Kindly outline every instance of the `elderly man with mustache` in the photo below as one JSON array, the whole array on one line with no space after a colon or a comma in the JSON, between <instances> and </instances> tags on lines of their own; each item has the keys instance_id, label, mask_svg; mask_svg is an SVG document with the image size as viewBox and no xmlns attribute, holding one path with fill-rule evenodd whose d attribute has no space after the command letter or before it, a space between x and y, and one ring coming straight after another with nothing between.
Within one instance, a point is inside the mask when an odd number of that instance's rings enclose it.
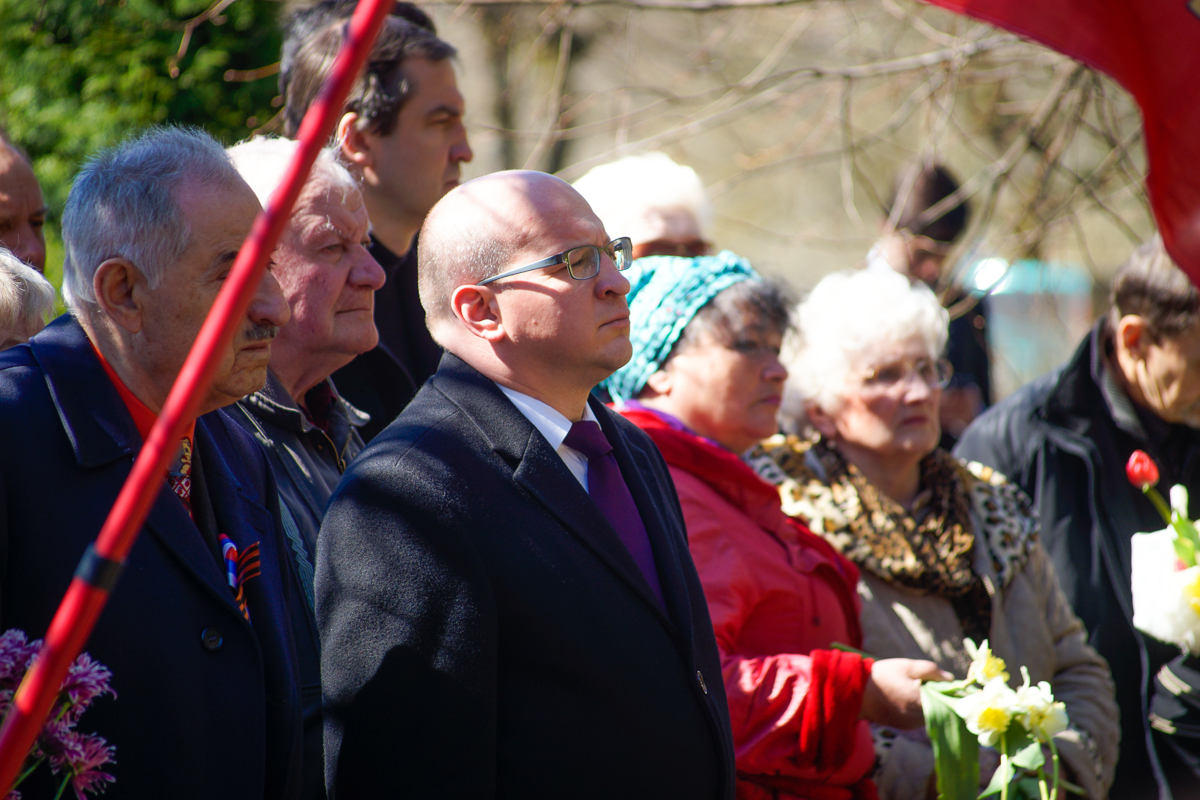
<instances>
[{"instance_id":1,"label":"elderly man with mustache","mask_svg":"<svg viewBox=\"0 0 1200 800\"><path fill-rule=\"evenodd\" d=\"M0 629L21 628L32 638L43 635L84 551L100 529L261 206L220 146L203 132L166 128L150 131L93 158L76 177L63 216L65 298L71 310L26 343L0 353ZM246 433L215 411L264 386L274 333L291 315L276 279L264 277L199 409L86 649L110 669L117 699L99 698L87 712L85 729L98 732L116 747L116 763L104 765L126 798L292 798L299 797L301 710L288 608L296 594L286 559L275 484L263 453ZM35 786L33 777L20 788L29 797L53 796L52 786ZM91 581L102 581L105 570L91 570Z\"/></svg>"}]
</instances>

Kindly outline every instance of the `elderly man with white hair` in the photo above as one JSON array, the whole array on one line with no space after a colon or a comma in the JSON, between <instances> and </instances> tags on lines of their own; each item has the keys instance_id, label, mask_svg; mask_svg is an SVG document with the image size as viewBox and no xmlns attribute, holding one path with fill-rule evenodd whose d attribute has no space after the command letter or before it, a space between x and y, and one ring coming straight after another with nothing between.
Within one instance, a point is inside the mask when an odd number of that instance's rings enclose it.
<instances>
[{"instance_id":1,"label":"elderly man with white hair","mask_svg":"<svg viewBox=\"0 0 1200 800\"><path fill-rule=\"evenodd\" d=\"M339 161L332 147L321 150L273 255L274 273L292 310L291 322L281 328L273 347L266 386L242 400L229 413L267 449L279 488L285 528L291 547L291 561L306 602L292 609L300 662L305 718L305 790L315 797L323 796L323 763L319 648L313 608L313 568L317 535L330 498L350 460L364 447L357 429L371 419L340 397L329 375L379 342L373 318L375 292L385 283L385 273L368 251L370 226L359 183ZM235 165L265 206L279 186L299 143L279 138L257 138L228 149Z\"/></svg>"},{"instance_id":2,"label":"elderly man with white hair","mask_svg":"<svg viewBox=\"0 0 1200 800\"><path fill-rule=\"evenodd\" d=\"M632 241L634 258L658 255L696 257L711 254L712 205L700 178L692 168L677 163L664 153L651 152L627 157L594 168L574 183L574 187L585 199L613 235L629 237Z\"/></svg>"},{"instance_id":3,"label":"elderly man with white hair","mask_svg":"<svg viewBox=\"0 0 1200 800\"><path fill-rule=\"evenodd\" d=\"M785 512L803 519L861 569L863 649L878 658L927 658L963 679L972 660L965 640L989 641L992 651L1007 662L1013 687L1020 685L1022 666L1034 682L1049 681L1056 699L1065 703L1071 726L1054 736L1069 778L1091 798L1104 798L1112 780L1119 734L1113 684L1106 663L1087 642L1086 633L1064 597L1025 495L996 472L977 464L964 464L939 448L939 400L949 378L949 365L938 358L947 338L948 315L928 288L893 272L863 271L827 275L798 308L799 351L790 371L815 434L811 440L774 436L747 456L763 477L779 486ZM877 727L877 784L883 800L935 796L933 756L926 737ZM999 758L985 751L980 785L986 786Z\"/></svg>"}]
</instances>

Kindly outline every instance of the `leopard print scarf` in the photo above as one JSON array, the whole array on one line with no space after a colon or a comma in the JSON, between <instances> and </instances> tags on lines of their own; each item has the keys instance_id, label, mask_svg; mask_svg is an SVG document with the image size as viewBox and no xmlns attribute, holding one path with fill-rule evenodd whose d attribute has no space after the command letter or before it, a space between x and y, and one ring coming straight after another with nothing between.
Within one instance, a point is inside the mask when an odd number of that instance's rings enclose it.
<instances>
[{"instance_id":1,"label":"leopard print scarf","mask_svg":"<svg viewBox=\"0 0 1200 800\"><path fill-rule=\"evenodd\" d=\"M951 603L966 635L978 642L989 636L992 608L990 595L981 576L974 571L976 539L971 514L971 503L959 463L948 453L937 449L921 462L920 521L873 485L833 447L822 441L815 444L777 436L754 449L746 458L763 478L781 487L784 511L805 518L813 531L819 533L850 560L882 579L920 592L941 596Z\"/></svg>"}]
</instances>

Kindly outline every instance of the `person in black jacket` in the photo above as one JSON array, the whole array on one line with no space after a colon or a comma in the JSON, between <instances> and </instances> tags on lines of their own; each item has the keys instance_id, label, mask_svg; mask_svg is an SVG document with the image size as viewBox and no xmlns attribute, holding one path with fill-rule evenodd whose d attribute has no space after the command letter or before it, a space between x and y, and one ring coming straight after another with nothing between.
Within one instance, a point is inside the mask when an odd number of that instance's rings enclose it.
<instances>
[{"instance_id":1,"label":"person in black jacket","mask_svg":"<svg viewBox=\"0 0 1200 800\"><path fill-rule=\"evenodd\" d=\"M431 18L407 2L397 2L381 29L364 72L347 98L336 134L343 159L363 181L362 191L373 228L371 254L385 270L386 283L376 295L375 319L380 343L333 374L342 395L372 418L360 431L367 442L391 422L438 365L442 350L428 332L417 289L417 233L430 208L461 179L461 165L473 158L463 121L466 105L455 80L455 47L439 38ZM298 8L286 22L280 78L285 134L294 138L305 114L318 97L344 39L358 0L322 0Z\"/></svg>"},{"instance_id":2,"label":"person in black jacket","mask_svg":"<svg viewBox=\"0 0 1200 800\"><path fill-rule=\"evenodd\" d=\"M19 627L32 639L43 636L87 546L94 540L116 499L218 292L261 207L217 143L202 132L161 128L101 154L75 177L63 218L65 296L73 314L61 317L27 343L0 352L0 630ZM301 795L300 698L288 608L295 594L286 560L276 488L264 454L251 437L218 413L209 413L264 385L273 334L290 316L276 279L266 273L215 373L214 380L158 494L85 650L111 670L116 699L99 699L82 718L82 730L95 731L116 748L111 797L157 799L296 800ZM19 788L26 800L54 797L55 786L34 783L50 771L41 770Z\"/></svg>"},{"instance_id":3,"label":"person in black jacket","mask_svg":"<svg viewBox=\"0 0 1200 800\"><path fill-rule=\"evenodd\" d=\"M1183 703L1151 702L1156 675L1169 661L1181 675L1186 668L1177 650L1132 628L1130 538L1134 533L1161 530L1165 524L1150 502L1126 477L1125 466L1134 449L1148 452L1160 467L1162 487L1183 484L1197 498L1200 482L1200 293L1171 261L1158 239L1139 248L1114 279L1111 312L1096 324L1068 364L1020 389L977 419L959 441L955 454L996 468L1033 498L1041 521L1042 541L1054 561L1068 599L1088 630L1090 643L1110 662L1123 724L1121 748L1111 799L1200 798L1200 773L1195 766L1196 739L1182 735L1190 722Z\"/></svg>"},{"instance_id":4,"label":"person in black jacket","mask_svg":"<svg viewBox=\"0 0 1200 800\"><path fill-rule=\"evenodd\" d=\"M628 282L620 272L631 260L629 239L610 241L603 226L569 184L541 172L501 172L464 184L436 205L422 231L421 294L435 336L447 349L438 371L401 415L352 462L331 503L318 540L317 601L326 707L327 782L332 797L550 798L733 800L735 774L733 748L719 657L705 597L688 550L682 514L665 462L645 434L589 396L590 389L630 358Z\"/></svg>"}]
</instances>

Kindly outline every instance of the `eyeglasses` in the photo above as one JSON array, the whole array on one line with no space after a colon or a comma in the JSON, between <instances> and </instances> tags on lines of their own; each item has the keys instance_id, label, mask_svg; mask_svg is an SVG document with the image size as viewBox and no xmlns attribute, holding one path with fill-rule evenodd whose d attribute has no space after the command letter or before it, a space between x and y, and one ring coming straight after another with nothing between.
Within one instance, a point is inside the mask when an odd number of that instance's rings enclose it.
<instances>
[{"instance_id":1,"label":"eyeglasses","mask_svg":"<svg viewBox=\"0 0 1200 800\"><path fill-rule=\"evenodd\" d=\"M946 359L933 360L924 358L914 361L896 361L875 368L867 372L863 379L863 387L883 392L891 391L906 385L915 375L931 389L944 389L949 383L954 370Z\"/></svg>"},{"instance_id":2,"label":"eyeglasses","mask_svg":"<svg viewBox=\"0 0 1200 800\"><path fill-rule=\"evenodd\" d=\"M478 282L476 285L482 286L504 278L533 270L565 264L571 278L578 280L588 280L599 274L602 254L608 254L618 271L624 271L632 262L632 243L628 236L612 240L606 248L595 245L583 245L525 266L506 271Z\"/></svg>"}]
</instances>

